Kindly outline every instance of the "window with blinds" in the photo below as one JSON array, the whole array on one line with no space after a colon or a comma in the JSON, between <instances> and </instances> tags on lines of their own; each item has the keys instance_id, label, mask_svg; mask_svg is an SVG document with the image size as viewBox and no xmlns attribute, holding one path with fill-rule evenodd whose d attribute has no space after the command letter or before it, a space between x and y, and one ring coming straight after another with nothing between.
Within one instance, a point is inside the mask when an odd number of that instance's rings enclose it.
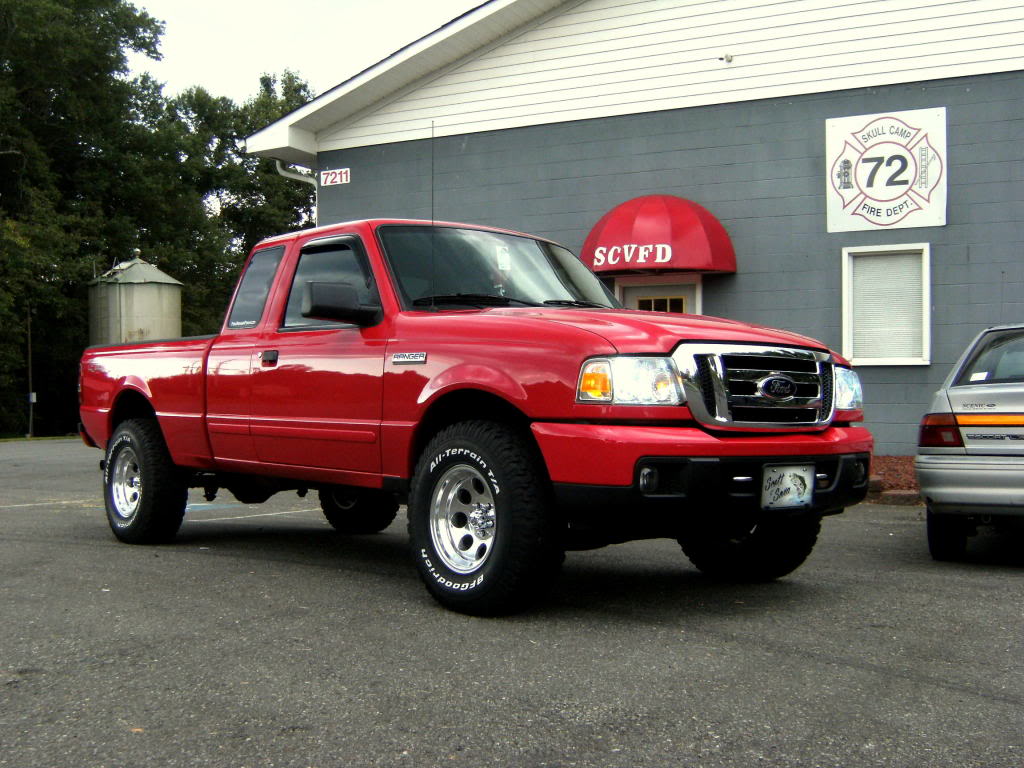
<instances>
[{"instance_id":1,"label":"window with blinds","mask_svg":"<svg viewBox=\"0 0 1024 768\"><path fill-rule=\"evenodd\" d=\"M843 249L843 354L855 365L920 365L929 363L930 351L929 249L927 244L876 246Z\"/></svg>"}]
</instances>

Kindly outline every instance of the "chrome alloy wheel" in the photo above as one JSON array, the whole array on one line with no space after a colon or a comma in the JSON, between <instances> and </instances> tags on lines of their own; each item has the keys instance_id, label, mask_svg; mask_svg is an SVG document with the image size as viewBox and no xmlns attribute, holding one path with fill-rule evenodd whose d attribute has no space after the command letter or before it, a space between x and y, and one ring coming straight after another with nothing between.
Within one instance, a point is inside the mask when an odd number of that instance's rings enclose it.
<instances>
[{"instance_id":1,"label":"chrome alloy wheel","mask_svg":"<svg viewBox=\"0 0 1024 768\"><path fill-rule=\"evenodd\" d=\"M457 573L468 574L480 568L490 555L497 530L494 498L489 485L476 469L467 465L456 465L447 470L434 487L429 511L430 532L434 548L446 567Z\"/></svg>"},{"instance_id":2,"label":"chrome alloy wheel","mask_svg":"<svg viewBox=\"0 0 1024 768\"><path fill-rule=\"evenodd\" d=\"M110 488L113 504L117 515L126 520L131 519L137 512L140 504L142 488L141 469L135 451L130 447L125 446L117 454L111 474Z\"/></svg>"}]
</instances>

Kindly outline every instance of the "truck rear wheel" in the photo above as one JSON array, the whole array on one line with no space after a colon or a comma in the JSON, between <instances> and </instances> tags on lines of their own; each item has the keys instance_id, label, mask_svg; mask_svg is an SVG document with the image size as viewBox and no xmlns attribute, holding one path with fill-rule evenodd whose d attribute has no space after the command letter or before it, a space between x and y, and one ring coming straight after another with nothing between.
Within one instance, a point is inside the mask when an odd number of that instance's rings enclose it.
<instances>
[{"instance_id":1,"label":"truck rear wheel","mask_svg":"<svg viewBox=\"0 0 1024 768\"><path fill-rule=\"evenodd\" d=\"M415 562L430 594L447 608L472 615L502 615L521 610L550 590L562 559L547 490L547 478L527 440L511 427L487 421L466 421L445 428L432 439L418 461L411 488L409 503L409 531Z\"/></svg>"},{"instance_id":2,"label":"truck rear wheel","mask_svg":"<svg viewBox=\"0 0 1024 768\"><path fill-rule=\"evenodd\" d=\"M115 536L121 541L137 544L163 543L173 538L182 523L187 502L187 486L170 456L158 424L154 419L129 419L118 425L108 443L103 476L105 505L109 524Z\"/></svg>"},{"instance_id":3,"label":"truck rear wheel","mask_svg":"<svg viewBox=\"0 0 1024 768\"><path fill-rule=\"evenodd\" d=\"M395 496L373 489L336 486L319 490L320 504L326 519L336 531L346 534L370 534L377 533L387 528L395 519L399 505Z\"/></svg>"},{"instance_id":4,"label":"truck rear wheel","mask_svg":"<svg viewBox=\"0 0 1024 768\"><path fill-rule=\"evenodd\" d=\"M801 565L811 553L820 530L820 519L816 517L797 517L735 526L713 525L703 526L688 532L679 541L685 554L700 571L714 578L738 582L760 582L773 580L786 575Z\"/></svg>"}]
</instances>

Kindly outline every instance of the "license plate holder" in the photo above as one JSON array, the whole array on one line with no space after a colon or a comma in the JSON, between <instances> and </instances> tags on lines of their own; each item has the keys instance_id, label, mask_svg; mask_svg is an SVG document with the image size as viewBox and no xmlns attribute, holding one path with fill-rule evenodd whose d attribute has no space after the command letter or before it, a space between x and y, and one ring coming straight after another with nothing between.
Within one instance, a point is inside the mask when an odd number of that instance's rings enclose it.
<instances>
[{"instance_id":1,"label":"license plate holder","mask_svg":"<svg viewBox=\"0 0 1024 768\"><path fill-rule=\"evenodd\" d=\"M764 510L808 507L812 504L815 472L813 465L802 464L792 465L767 465L763 468L761 504Z\"/></svg>"}]
</instances>

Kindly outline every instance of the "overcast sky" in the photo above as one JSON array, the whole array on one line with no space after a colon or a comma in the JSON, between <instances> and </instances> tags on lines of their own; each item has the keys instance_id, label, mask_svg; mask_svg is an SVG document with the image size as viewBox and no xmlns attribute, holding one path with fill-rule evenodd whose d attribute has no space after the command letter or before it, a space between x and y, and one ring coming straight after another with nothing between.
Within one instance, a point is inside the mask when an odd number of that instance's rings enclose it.
<instances>
[{"instance_id":1,"label":"overcast sky","mask_svg":"<svg viewBox=\"0 0 1024 768\"><path fill-rule=\"evenodd\" d=\"M155 62L139 55L129 57L133 72L149 71L158 81L165 83L165 94L172 95L198 84L216 96L226 96L240 103L257 92L261 73L279 73L286 68L298 72L318 95L479 4L481 0L133 0L133 4L166 24L160 47L164 59Z\"/></svg>"}]
</instances>

